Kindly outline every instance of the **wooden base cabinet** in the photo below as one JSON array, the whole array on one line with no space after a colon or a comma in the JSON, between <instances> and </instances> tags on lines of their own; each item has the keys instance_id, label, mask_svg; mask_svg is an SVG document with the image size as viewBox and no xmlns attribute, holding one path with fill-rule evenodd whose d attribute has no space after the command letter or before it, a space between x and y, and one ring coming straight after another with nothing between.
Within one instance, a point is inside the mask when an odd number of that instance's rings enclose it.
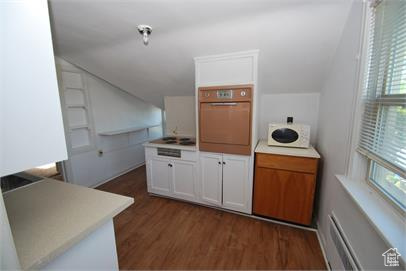
<instances>
[{"instance_id":1,"label":"wooden base cabinet","mask_svg":"<svg viewBox=\"0 0 406 271\"><path fill-rule=\"evenodd\" d=\"M313 205L316 182L317 168L318 159L314 158L296 157L268 154L256 154L255 170L254 191L253 212L258 215L274 218L305 225L310 225L312 220Z\"/></svg>"}]
</instances>

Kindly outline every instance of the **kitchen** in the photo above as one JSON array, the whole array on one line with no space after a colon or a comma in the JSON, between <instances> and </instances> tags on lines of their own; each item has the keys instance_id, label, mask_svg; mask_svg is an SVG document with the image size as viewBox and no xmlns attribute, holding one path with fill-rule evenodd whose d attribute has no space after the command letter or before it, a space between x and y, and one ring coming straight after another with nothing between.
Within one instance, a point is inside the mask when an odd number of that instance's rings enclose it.
<instances>
[{"instance_id":1,"label":"kitchen","mask_svg":"<svg viewBox=\"0 0 406 271\"><path fill-rule=\"evenodd\" d=\"M403 115L404 102L403 64L392 65L391 84L381 86L385 94L376 101L369 94L364 113L362 92L373 93L369 84L364 86L364 74L383 76L367 61L370 50L379 63L383 53L370 48L368 35L379 36L380 26L369 23L372 17L391 27L391 21L381 14L389 13L403 26L402 15L406 8L402 1L267 1L238 1L231 7L227 1L187 3L183 1L146 3L142 1L102 2L52 1L1 3L5 37L10 41L4 48L6 68L1 73L6 78L2 92L2 132L1 269L10 269L358 269L386 269L387 250L395 254L396 268L403 269L405 252L404 205ZM33 169L55 162L58 176L32 176ZM372 133L370 123L375 123L380 132ZM31 46L21 40L19 33L24 33ZM167 10L164 16L156 10ZM18 80L16 74L27 79Z\"/></svg>"}]
</instances>

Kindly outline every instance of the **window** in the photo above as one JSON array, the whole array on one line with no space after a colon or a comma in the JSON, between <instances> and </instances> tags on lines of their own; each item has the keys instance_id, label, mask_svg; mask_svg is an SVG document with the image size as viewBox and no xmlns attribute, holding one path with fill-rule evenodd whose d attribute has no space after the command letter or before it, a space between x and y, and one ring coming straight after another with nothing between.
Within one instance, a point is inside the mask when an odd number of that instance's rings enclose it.
<instances>
[{"instance_id":1,"label":"window","mask_svg":"<svg viewBox=\"0 0 406 271\"><path fill-rule=\"evenodd\" d=\"M372 17L370 30L368 70L363 98L364 109L361 130L360 140L358 149L360 153L366 156L369 162L368 181L384 193L394 203L406 211L406 0L384 0L382 1L375 1L375 5L372 10Z\"/></svg>"}]
</instances>

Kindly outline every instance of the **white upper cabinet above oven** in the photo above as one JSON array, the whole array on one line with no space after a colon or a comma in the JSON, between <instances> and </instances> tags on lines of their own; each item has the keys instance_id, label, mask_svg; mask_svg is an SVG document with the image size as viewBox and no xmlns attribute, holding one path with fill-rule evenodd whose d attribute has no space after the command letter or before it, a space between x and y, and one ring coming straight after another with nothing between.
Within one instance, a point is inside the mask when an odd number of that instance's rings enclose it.
<instances>
[{"instance_id":1,"label":"white upper cabinet above oven","mask_svg":"<svg viewBox=\"0 0 406 271\"><path fill-rule=\"evenodd\" d=\"M247 51L227 54L198 57L195 58L196 68L196 86L212 86L225 85L248 84L255 84L257 75L257 66L258 50Z\"/></svg>"}]
</instances>

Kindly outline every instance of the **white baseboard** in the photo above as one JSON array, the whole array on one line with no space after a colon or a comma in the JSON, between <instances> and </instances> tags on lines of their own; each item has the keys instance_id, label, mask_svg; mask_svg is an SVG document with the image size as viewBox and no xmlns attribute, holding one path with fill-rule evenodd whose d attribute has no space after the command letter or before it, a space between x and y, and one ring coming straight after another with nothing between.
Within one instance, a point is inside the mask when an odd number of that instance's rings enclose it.
<instances>
[{"instance_id":1,"label":"white baseboard","mask_svg":"<svg viewBox=\"0 0 406 271\"><path fill-rule=\"evenodd\" d=\"M317 224L317 231L316 231L318 239L322 252L326 265L329 271L330 270L331 270L327 256L326 251L326 240L323 233L320 230L320 226L318 222Z\"/></svg>"},{"instance_id":2,"label":"white baseboard","mask_svg":"<svg viewBox=\"0 0 406 271\"><path fill-rule=\"evenodd\" d=\"M145 162L141 162L143 163L140 163L123 171L116 175L110 178L100 182L95 185L91 186L91 188L95 188L110 181L127 173L144 165L145 165Z\"/></svg>"}]
</instances>

